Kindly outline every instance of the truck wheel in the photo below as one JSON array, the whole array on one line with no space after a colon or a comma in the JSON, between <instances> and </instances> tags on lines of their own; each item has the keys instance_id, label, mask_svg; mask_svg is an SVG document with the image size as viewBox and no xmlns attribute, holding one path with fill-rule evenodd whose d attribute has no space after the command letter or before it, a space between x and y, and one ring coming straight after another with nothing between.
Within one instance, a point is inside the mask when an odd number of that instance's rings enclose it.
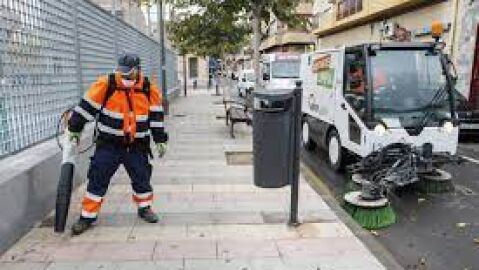
<instances>
[{"instance_id":1,"label":"truck wheel","mask_svg":"<svg viewBox=\"0 0 479 270\"><path fill-rule=\"evenodd\" d=\"M330 133L328 137L328 161L331 167L334 171L340 171L343 167L343 152L341 142L338 134L336 130L334 128Z\"/></svg>"},{"instance_id":2,"label":"truck wheel","mask_svg":"<svg viewBox=\"0 0 479 270\"><path fill-rule=\"evenodd\" d=\"M316 143L312 140L311 135L309 123L306 121L304 121L302 127L302 143L304 148L309 151L313 151L316 147Z\"/></svg>"}]
</instances>

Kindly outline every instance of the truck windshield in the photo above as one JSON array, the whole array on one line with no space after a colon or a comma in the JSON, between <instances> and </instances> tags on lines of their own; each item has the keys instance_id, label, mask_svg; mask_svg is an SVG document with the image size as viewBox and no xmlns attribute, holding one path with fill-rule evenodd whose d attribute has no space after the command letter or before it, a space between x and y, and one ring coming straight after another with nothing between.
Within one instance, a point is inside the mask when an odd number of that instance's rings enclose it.
<instances>
[{"instance_id":1,"label":"truck windshield","mask_svg":"<svg viewBox=\"0 0 479 270\"><path fill-rule=\"evenodd\" d=\"M443 72L439 54L427 49L416 50L378 50L371 58L371 72L373 91L373 99L372 106L374 118L389 118L394 117L409 118L407 126L415 125L414 119L419 119L427 112L431 112L437 117L433 117L439 121L451 113L448 93L446 90L446 78Z\"/></svg>"},{"instance_id":2,"label":"truck windshield","mask_svg":"<svg viewBox=\"0 0 479 270\"><path fill-rule=\"evenodd\" d=\"M272 74L272 78L299 78L300 68L300 61L298 60L278 60L273 62L272 63L271 68Z\"/></svg>"},{"instance_id":3,"label":"truck windshield","mask_svg":"<svg viewBox=\"0 0 479 270\"><path fill-rule=\"evenodd\" d=\"M254 82L256 80L254 79L255 77L254 73L245 73L245 79L250 82Z\"/></svg>"}]
</instances>

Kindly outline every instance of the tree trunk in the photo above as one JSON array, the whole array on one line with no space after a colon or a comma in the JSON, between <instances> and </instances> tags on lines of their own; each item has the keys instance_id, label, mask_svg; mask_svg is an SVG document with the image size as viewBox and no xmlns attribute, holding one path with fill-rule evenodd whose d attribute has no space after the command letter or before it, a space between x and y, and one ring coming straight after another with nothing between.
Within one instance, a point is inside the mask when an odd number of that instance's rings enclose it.
<instances>
[{"instance_id":1,"label":"tree trunk","mask_svg":"<svg viewBox=\"0 0 479 270\"><path fill-rule=\"evenodd\" d=\"M260 27L261 21L260 17L261 13L261 6L259 3L255 3L254 6L252 13L253 19L252 17L253 27L253 67L255 74L255 86L254 90L257 90L260 84L260 51L261 31Z\"/></svg>"}]
</instances>

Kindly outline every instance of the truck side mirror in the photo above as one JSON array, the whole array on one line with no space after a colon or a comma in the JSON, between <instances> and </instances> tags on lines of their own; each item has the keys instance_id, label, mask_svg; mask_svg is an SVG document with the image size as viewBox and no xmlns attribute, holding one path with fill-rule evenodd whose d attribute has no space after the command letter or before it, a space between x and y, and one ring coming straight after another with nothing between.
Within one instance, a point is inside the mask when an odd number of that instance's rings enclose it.
<instances>
[{"instance_id":1,"label":"truck side mirror","mask_svg":"<svg viewBox=\"0 0 479 270\"><path fill-rule=\"evenodd\" d=\"M268 81L270 78L269 74L267 73L263 73L263 79L264 81Z\"/></svg>"}]
</instances>

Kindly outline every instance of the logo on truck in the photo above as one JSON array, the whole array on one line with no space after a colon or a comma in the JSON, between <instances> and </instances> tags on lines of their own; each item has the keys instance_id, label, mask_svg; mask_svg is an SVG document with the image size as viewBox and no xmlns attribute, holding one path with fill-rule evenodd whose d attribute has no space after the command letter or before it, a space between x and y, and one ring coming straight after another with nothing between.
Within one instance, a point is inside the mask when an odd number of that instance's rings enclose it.
<instances>
[{"instance_id":1,"label":"logo on truck","mask_svg":"<svg viewBox=\"0 0 479 270\"><path fill-rule=\"evenodd\" d=\"M313 61L312 70L313 73L317 74L317 85L323 87L327 89L332 89L333 87L333 83L335 70L331 66L331 55L327 54L325 55L321 55Z\"/></svg>"}]
</instances>

